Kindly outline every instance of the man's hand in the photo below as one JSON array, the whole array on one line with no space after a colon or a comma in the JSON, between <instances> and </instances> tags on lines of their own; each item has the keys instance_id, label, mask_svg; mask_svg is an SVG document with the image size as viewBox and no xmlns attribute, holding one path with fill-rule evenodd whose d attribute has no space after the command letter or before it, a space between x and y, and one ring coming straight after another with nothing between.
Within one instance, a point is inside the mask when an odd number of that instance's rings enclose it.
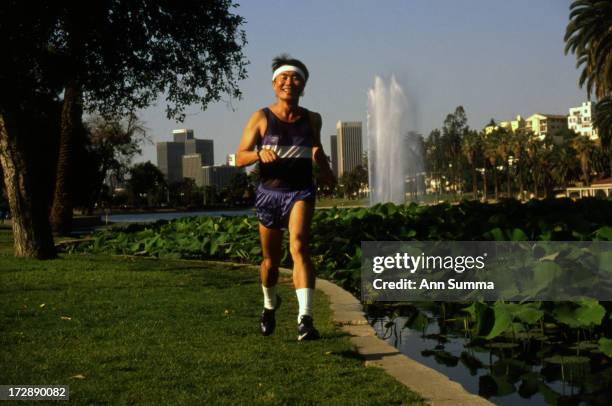
<instances>
[{"instance_id":1,"label":"man's hand","mask_svg":"<svg viewBox=\"0 0 612 406\"><path fill-rule=\"evenodd\" d=\"M278 155L273 150L267 149L262 149L258 151L258 155L260 162L265 164L274 162L275 161L279 159Z\"/></svg>"}]
</instances>

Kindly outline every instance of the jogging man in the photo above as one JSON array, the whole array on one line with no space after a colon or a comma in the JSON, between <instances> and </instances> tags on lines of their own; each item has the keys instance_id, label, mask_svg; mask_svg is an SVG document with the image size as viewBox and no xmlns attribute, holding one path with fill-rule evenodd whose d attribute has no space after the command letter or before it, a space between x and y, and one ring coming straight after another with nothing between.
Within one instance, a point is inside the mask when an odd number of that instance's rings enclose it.
<instances>
[{"instance_id":1,"label":"jogging man","mask_svg":"<svg viewBox=\"0 0 612 406\"><path fill-rule=\"evenodd\" d=\"M261 333L265 336L272 334L276 326L275 311L280 306L280 299L275 290L278 279L283 228L288 228L290 240L290 251L293 261L293 281L299 305L298 320L298 340L312 340L320 337L313 324L312 311L312 300L315 284L315 275L309 252L310 229L315 203L315 186L313 182L313 160L320 170L320 183L332 185L335 180L321 145L320 134L322 124L321 115L299 106L299 100L309 77L308 70L302 62L287 55L281 55L272 61L272 87L276 97L276 102L254 113L246 124L237 153L237 166L244 166L259 162L260 182L256 192L256 207L263 258L260 268L260 274L264 299L264 308L260 320Z\"/></svg>"}]
</instances>

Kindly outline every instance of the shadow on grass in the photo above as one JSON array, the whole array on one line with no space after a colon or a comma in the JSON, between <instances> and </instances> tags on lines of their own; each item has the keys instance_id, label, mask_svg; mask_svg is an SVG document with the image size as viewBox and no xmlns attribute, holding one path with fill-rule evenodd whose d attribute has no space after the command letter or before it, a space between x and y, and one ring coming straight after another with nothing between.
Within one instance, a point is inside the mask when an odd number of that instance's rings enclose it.
<instances>
[{"instance_id":1,"label":"shadow on grass","mask_svg":"<svg viewBox=\"0 0 612 406\"><path fill-rule=\"evenodd\" d=\"M360 361L364 361L364 357L362 355L355 351L345 350L346 351L341 351L336 353L332 353L332 355L337 355L343 358L356 360Z\"/></svg>"}]
</instances>

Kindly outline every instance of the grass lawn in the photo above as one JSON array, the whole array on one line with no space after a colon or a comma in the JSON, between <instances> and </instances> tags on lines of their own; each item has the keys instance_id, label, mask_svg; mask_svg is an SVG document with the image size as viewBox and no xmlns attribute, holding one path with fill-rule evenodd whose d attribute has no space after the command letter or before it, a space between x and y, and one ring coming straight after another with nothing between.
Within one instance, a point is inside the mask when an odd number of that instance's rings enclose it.
<instances>
[{"instance_id":1,"label":"grass lawn","mask_svg":"<svg viewBox=\"0 0 612 406\"><path fill-rule=\"evenodd\" d=\"M280 288L283 304L276 317L279 322L275 336L261 337L258 331L258 320L261 304L261 291L254 267L222 266L199 261L158 260L86 255L62 255L60 259L49 261L14 259L11 235L7 228L0 228L0 385L70 385L70 403L77 404L258 404L422 404L418 397L379 369L366 367L352 348L346 336L331 324L329 307L323 294L315 295L315 320L324 338L315 342L296 342L296 323L297 302L288 280L284 279Z\"/></svg>"}]
</instances>

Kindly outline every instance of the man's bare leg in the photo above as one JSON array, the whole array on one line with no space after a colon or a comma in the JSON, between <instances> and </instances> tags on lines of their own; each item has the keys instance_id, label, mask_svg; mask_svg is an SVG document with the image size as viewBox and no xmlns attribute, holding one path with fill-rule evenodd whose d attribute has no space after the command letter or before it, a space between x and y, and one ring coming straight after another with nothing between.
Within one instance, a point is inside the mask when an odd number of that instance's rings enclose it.
<instances>
[{"instance_id":1,"label":"man's bare leg","mask_svg":"<svg viewBox=\"0 0 612 406\"><path fill-rule=\"evenodd\" d=\"M266 288L271 289L275 287L278 281L279 274L278 269L280 264L282 236L282 230L278 229L271 229L259 224L259 230L263 259L260 268L260 277L264 291L264 295L266 295ZM268 302L266 308L275 308L276 296L274 290L269 290L270 295L266 298Z\"/></svg>"},{"instance_id":2,"label":"man's bare leg","mask_svg":"<svg viewBox=\"0 0 612 406\"><path fill-rule=\"evenodd\" d=\"M314 203L300 200L295 202L290 213L289 224L290 252L294 263L293 272L293 280L295 289L308 288L314 289L315 285L315 275L314 270L310 256L309 244L310 240L310 227L314 210Z\"/></svg>"},{"instance_id":3,"label":"man's bare leg","mask_svg":"<svg viewBox=\"0 0 612 406\"><path fill-rule=\"evenodd\" d=\"M315 274L310 255L309 245L310 239L310 226L312 219L314 208L314 203L305 201L297 201L292 208L289 219L290 246L290 250L294 264L293 275L294 285L299 304L298 321L298 340L313 340L319 338L319 333L314 327L312 317L312 305L315 283Z\"/></svg>"},{"instance_id":4,"label":"man's bare leg","mask_svg":"<svg viewBox=\"0 0 612 406\"><path fill-rule=\"evenodd\" d=\"M264 298L264 308L260 320L260 328L261 332L264 336L268 336L274 332L276 324L275 317L275 311L279 304L276 293L276 285L278 281L279 267L281 255L282 230L276 229L270 229L260 224L259 229L263 260L260 266L260 276Z\"/></svg>"}]
</instances>

